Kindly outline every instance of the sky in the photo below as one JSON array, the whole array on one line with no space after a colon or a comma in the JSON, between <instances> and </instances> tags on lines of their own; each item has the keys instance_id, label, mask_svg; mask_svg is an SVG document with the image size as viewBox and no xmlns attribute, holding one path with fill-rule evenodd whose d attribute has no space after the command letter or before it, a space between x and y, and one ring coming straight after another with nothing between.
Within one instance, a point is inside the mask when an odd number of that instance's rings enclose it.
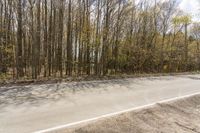
<instances>
[{"instance_id":1,"label":"sky","mask_svg":"<svg viewBox=\"0 0 200 133\"><path fill-rule=\"evenodd\" d=\"M200 0L177 0L179 3L180 1L179 8L186 12L190 15L192 16L194 21L199 21L200 19Z\"/></svg>"},{"instance_id":2,"label":"sky","mask_svg":"<svg viewBox=\"0 0 200 133\"><path fill-rule=\"evenodd\" d=\"M179 2L178 8L179 8L189 15L193 18L192 20L196 22L200 22L200 0L175 0L178 4ZM137 3L141 0L135 0L136 4ZM164 0L159 0L162 1L166 1Z\"/></svg>"}]
</instances>

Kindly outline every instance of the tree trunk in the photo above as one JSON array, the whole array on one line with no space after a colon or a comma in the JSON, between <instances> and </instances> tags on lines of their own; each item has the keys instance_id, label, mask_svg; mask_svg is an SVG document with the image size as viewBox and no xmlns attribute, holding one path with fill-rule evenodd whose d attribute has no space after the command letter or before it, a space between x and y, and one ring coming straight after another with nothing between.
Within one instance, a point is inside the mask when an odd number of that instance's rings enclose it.
<instances>
[{"instance_id":1,"label":"tree trunk","mask_svg":"<svg viewBox=\"0 0 200 133\"><path fill-rule=\"evenodd\" d=\"M23 56L22 51L23 53L22 42L23 44L22 39L22 31L23 33L22 28L22 1L20 0L18 0L18 8L17 6L18 13L17 22L18 20L17 35L17 78L25 76L24 75L24 73L23 66L24 68L23 63Z\"/></svg>"}]
</instances>

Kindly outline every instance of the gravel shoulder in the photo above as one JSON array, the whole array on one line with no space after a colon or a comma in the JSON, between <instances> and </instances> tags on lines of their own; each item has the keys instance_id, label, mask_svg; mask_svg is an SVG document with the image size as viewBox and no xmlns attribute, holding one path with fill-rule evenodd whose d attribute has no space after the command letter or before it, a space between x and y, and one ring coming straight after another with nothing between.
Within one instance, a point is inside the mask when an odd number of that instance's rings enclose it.
<instances>
[{"instance_id":1,"label":"gravel shoulder","mask_svg":"<svg viewBox=\"0 0 200 133\"><path fill-rule=\"evenodd\" d=\"M98 121L87 123L80 125L75 126L65 130L56 132L57 133L123 133L131 133L129 132L136 133L200 133L200 95L197 95L192 97L166 103L158 104L154 106L126 113L108 118L105 118Z\"/></svg>"}]
</instances>

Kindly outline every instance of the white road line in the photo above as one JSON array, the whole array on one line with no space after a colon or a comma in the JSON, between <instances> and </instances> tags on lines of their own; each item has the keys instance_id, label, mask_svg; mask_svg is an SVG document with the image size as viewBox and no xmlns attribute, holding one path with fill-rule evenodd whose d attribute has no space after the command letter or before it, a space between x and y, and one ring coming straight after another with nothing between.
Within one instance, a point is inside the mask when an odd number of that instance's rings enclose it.
<instances>
[{"instance_id":1,"label":"white road line","mask_svg":"<svg viewBox=\"0 0 200 133\"><path fill-rule=\"evenodd\" d=\"M117 112L104 115L99 116L94 118L89 119L76 122L63 125L58 126L51 128L47 129L34 132L32 133L46 133L62 129L71 127L72 126L78 125L79 124L86 123L94 121L101 119L110 117L118 115L125 113L132 112L132 111L141 109L149 107L155 105L159 103L164 103L177 100L187 98L198 95L200 95L200 91L199 93L195 93L188 95L177 97L165 100L159 101L161 102L157 102L150 104L149 104L142 106L136 107L121 111Z\"/></svg>"}]
</instances>

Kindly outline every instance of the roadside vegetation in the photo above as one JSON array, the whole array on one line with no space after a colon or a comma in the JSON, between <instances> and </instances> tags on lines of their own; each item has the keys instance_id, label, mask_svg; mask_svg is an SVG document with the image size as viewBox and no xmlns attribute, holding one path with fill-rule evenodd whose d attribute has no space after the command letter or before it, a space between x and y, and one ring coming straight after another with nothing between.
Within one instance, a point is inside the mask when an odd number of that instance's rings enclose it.
<instances>
[{"instance_id":1,"label":"roadside vegetation","mask_svg":"<svg viewBox=\"0 0 200 133\"><path fill-rule=\"evenodd\" d=\"M127 74L150 73L163 73L186 72L196 71L200 70L200 24L192 21L191 16L178 9L178 3L171 0L167 0L163 2L156 0L140 0L139 4L133 0L0 0L0 80L13 79L19 79L23 80L32 79L51 79L84 76L98 76Z\"/></svg>"}]
</instances>

